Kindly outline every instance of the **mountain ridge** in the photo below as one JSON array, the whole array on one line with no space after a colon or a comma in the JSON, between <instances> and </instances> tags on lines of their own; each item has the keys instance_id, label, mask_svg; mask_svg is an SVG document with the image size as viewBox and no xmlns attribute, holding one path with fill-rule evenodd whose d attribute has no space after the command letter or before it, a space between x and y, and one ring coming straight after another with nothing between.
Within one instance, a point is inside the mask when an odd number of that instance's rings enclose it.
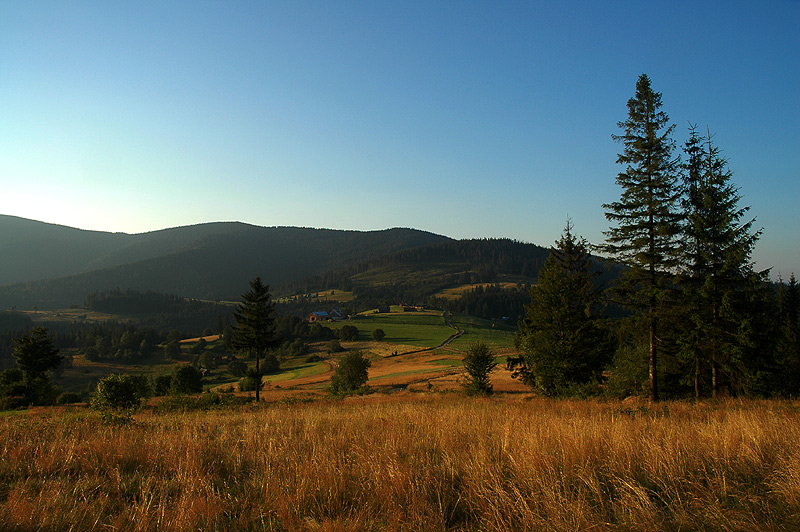
<instances>
[{"instance_id":1,"label":"mountain ridge","mask_svg":"<svg viewBox=\"0 0 800 532\"><path fill-rule=\"evenodd\" d=\"M82 304L88 293L116 288L159 291L187 297L209 299L238 298L250 279L258 275L272 284L281 284L306 276L319 274L395 251L451 240L444 236L410 228L393 228L376 231L363 231L285 227L264 227L238 222L211 222L136 234L90 231L0 214L0 308L39 306L43 308Z\"/></svg>"}]
</instances>

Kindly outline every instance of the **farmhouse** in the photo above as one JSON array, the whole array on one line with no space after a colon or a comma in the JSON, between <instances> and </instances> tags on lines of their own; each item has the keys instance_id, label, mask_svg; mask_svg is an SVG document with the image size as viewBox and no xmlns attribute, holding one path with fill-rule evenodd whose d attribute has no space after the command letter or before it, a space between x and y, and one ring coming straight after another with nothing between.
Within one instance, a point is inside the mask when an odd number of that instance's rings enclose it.
<instances>
[{"instance_id":1,"label":"farmhouse","mask_svg":"<svg viewBox=\"0 0 800 532\"><path fill-rule=\"evenodd\" d=\"M309 315L308 320L311 323L323 321L340 321L345 319L345 317L340 310L336 309L329 312L327 311L317 311L313 312Z\"/></svg>"},{"instance_id":2,"label":"farmhouse","mask_svg":"<svg viewBox=\"0 0 800 532\"><path fill-rule=\"evenodd\" d=\"M324 311L315 311L310 314L307 320L311 323L322 321L330 321L331 318L328 312Z\"/></svg>"}]
</instances>

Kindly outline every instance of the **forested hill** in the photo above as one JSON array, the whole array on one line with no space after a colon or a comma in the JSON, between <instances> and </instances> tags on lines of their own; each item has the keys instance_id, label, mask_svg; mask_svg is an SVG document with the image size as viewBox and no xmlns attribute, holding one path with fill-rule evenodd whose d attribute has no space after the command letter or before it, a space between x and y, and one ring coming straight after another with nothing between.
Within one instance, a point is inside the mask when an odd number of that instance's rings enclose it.
<instances>
[{"instance_id":1,"label":"forested hill","mask_svg":"<svg viewBox=\"0 0 800 532\"><path fill-rule=\"evenodd\" d=\"M411 249L402 250L365 261L342 270L304 279L279 289L283 292L295 292L331 288L354 291L357 297L363 298L372 296L392 299L423 300L438 290L470 283L490 283L505 279L523 282L534 282L549 253L548 248L506 239L471 239L473 240L448 241Z\"/></svg>"},{"instance_id":2,"label":"forested hill","mask_svg":"<svg viewBox=\"0 0 800 532\"><path fill-rule=\"evenodd\" d=\"M434 305L487 318L502 316L515 318L522 315L525 305L529 300L528 285L535 283L550 250L540 246L507 239L471 239L473 240L448 241L396 252L355 264L348 268L310 277L275 288L274 293L279 296L307 294L331 289L352 292L353 300L347 303L349 309L356 311L405 301L410 303L427 302ZM320 304L313 298L296 297L283 299L281 310L298 314L315 309ZM620 266L597 258L598 285L606 285L620 273ZM456 290L450 296L443 294L449 289Z\"/></svg>"},{"instance_id":3,"label":"forested hill","mask_svg":"<svg viewBox=\"0 0 800 532\"><path fill-rule=\"evenodd\" d=\"M238 223L211 223L133 235L85 231L6 216L0 218L0 286L0 308L55 308L83 304L88 294L120 288L175 294L186 297L215 300L226 299L238 300L252 278L259 276L272 285L284 284L300 278L342 268L400 250L450 240L446 237L416 230L400 228L366 232L288 227L261 227Z\"/></svg>"}]
</instances>

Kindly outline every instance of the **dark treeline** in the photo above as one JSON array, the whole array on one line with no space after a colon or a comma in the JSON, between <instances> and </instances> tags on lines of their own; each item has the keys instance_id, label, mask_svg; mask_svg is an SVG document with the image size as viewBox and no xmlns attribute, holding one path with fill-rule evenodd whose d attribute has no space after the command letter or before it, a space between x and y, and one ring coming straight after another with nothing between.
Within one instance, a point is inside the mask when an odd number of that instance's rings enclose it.
<instances>
[{"instance_id":1,"label":"dark treeline","mask_svg":"<svg viewBox=\"0 0 800 532\"><path fill-rule=\"evenodd\" d=\"M429 299L429 305L436 308L441 308L486 319L494 319L503 318L512 324L516 324L525 312L525 307L530 301L530 284L513 287L503 287L498 285L478 286L466 292L457 298L433 297Z\"/></svg>"},{"instance_id":2,"label":"dark treeline","mask_svg":"<svg viewBox=\"0 0 800 532\"><path fill-rule=\"evenodd\" d=\"M136 317L139 325L161 331L177 329L195 337L208 327L220 332L222 323L230 321L233 311L233 306L212 302L188 299L175 295L115 289L107 292L96 292L87 297L84 308L111 314Z\"/></svg>"},{"instance_id":3,"label":"dark treeline","mask_svg":"<svg viewBox=\"0 0 800 532\"><path fill-rule=\"evenodd\" d=\"M527 244L507 239L475 239L471 240L451 241L395 252L340 270L308 278L281 286L276 292L284 294L304 294L317 290L330 288L353 292L358 310L404 301L411 303L426 302L432 294L442 289L473 283L490 283L496 281L498 274L534 280L548 253L547 249L531 244Z\"/></svg>"}]
</instances>

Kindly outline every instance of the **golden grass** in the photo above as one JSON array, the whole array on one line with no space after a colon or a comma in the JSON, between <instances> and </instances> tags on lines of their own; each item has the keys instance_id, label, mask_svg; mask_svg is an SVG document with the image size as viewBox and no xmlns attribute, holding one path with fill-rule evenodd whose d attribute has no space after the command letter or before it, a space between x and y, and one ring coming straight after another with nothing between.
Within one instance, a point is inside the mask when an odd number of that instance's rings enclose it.
<instances>
[{"instance_id":1,"label":"golden grass","mask_svg":"<svg viewBox=\"0 0 800 532\"><path fill-rule=\"evenodd\" d=\"M407 530L411 531L482 530L630 531L635 530L796 530L800 521L800 409L796 403L755 401L706 404L672 403L654 406L586 401L517 400L511 397L471 401L452 393L411 400L411 394L380 399L362 398L291 405L251 405L240 410L176 415L143 412L132 426L106 426L84 411L50 411L0 416L0 527L4 530L131 530L135 531L244 530Z\"/></svg>"}]
</instances>

